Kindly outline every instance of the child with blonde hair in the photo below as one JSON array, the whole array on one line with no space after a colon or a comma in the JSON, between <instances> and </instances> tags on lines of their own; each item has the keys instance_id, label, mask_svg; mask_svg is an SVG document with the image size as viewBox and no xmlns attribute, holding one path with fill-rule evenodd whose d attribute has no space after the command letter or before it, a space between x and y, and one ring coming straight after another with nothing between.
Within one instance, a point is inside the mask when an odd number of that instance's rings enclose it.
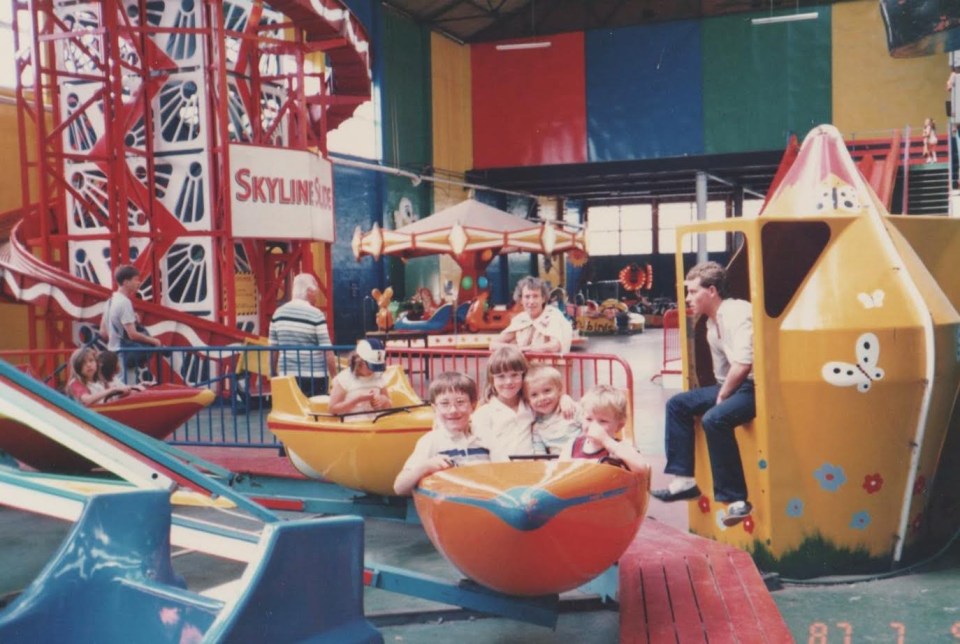
<instances>
[{"instance_id":1,"label":"child with blonde hair","mask_svg":"<svg viewBox=\"0 0 960 644\"><path fill-rule=\"evenodd\" d=\"M486 462L490 459L489 450L471 429L471 418L477 399L477 385L471 378L461 373L447 372L439 375L430 384L428 397L434 410L434 424L432 430L420 438L394 482L394 489L397 495L409 495L422 478L435 472L455 466Z\"/></svg>"},{"instance_id":2,"label":"child with blonde hair","mask_svg":"<svg viewBox=\"0 0 960 644\"><path fill-rule=\"evenodd\" d=\"M627 416L627 401L625 391L608 385L599 385L587 393L580 401L583 416L582 423L582 433L567 444L563 449L560 456L561 461L584 459L621 467L634 472L649 467L637 450L627 441L617 440L616 436L626 424Z\"/></svg>"},{"instance_id":3,"label":"child with blonde hair","mask_svg":"<svg viewBox=\"0 0 960 644\"><path fill-rule=\"evenodd\" d=\"M559 454L564 446L581 432L581 424L578 411L574 406L574 414L566 415L561 411L561 401L564 395L563 390L562 374L554 366L536 364L529 367L524 380L524 395L535 416L531 429L534 453L540 455Z\"/></svg>"}]
</instances>

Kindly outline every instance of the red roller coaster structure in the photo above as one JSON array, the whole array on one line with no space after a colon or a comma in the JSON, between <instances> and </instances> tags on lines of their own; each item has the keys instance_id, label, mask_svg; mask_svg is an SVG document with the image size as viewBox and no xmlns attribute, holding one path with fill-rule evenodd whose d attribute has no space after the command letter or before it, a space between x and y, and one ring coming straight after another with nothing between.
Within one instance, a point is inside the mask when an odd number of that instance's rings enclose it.
<instances>
[{"instance_id":1,"label":"red roller coaster structure","mask_svg":"<svg viewBox=\"0 0 960 644\"><path fill-rule=\"evenodd\" d=\"M367 33L339 0L103 0L96 2L36 0L13 2L23 207L0 217L0 290L6 297L31 303L31 345L39 346L35 321L43 317L47 347L74 343L83 323L96 323L112 284L112 270L121 263L135 263L144 277L138 308L147 326L169 344L228 344L266 330L266 324L293 271L318 272L330 306L330 252L321 253L326 266L315 266L310 240L234 236L231 191L231 149L240 144L289 151L303 157L311 149L326 157L326 135L372 95ZM326 60L314 71L309 63L322 53Z\"/></svg>"}]
</instances>

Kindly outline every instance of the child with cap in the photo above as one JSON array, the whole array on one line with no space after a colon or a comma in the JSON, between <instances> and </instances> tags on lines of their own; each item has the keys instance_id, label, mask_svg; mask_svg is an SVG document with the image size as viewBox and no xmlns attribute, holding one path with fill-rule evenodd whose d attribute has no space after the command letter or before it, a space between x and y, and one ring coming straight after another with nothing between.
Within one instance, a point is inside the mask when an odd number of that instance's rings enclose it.
<instances>
[{"instance_id":1,"label":"child with cap","mask_svg":"<svg viewBox=\"0 0 960 644\"><path fill-rule=\"evenodd\" d=\"M340 372L334 379L329 404L330 412L336 414L352 414L356 412L373 411L390 407L391 402L385 386L384 371L386 366L384 345L381 340L372 339L359 341L348 359L349 368ZM347 420L364 420L369 417L350 415Z\"/></svg>"}]
</instances>

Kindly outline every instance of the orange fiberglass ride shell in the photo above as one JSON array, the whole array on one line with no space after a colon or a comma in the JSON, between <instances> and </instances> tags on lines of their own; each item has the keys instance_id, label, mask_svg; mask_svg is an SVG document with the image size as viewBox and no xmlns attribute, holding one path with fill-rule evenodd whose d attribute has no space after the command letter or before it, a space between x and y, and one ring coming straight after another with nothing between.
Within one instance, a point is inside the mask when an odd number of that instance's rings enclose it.
<instances>
[{"instance_id":1,"label":"orange fiberglass ride shell","mask_svg":"<svg viewBox=\"0 0 960 644\"><path fill-rule=\"evenodd\" d=\"M633 540L647 511L650 469L635 473L613 466L585 461L560 462L539 460L469 465L445 470L426 477L414 491L415 504L425 530L435 547L466 576L485 586L509 594L531 596L563 592L583 585L614 564Z\"/></svg>"},{"instance_id":2,"label":"orange fiberglass ride shell","mask_svg":"<svg viewBox=\"0 0 960 644\"><path fill-rule=\"evenodd\" d=\"M211 404L215 395L211 390L173 384L159 384L112 399L105 403L94 405L89 409L159 440L163 440L199 411ZM0 450L36 469L46 472L85 472L94 468L95 464L56 442L8 417L0 415Z\"/></svg>"},{"instance_id":3,"label":"orange fiberglass ride shell","mask_svg":"<svg viewBox=\"0 0 960 644\"><path fill-rule=\"evenodd\" d=\"M267 420L268 428L281 441L292 464L305 476L329 481L348 488L384 495L393 495L393 482L419 438L432 428L434 411L418 397L400 367L395 365L387 368L386 384L393 408L371 413L371 419L350 420L351 416L333 415L328 412L328 396L318 396L308 399L297 386L293 376L283 376L272 379L273 406Z\"/></svg>"}]
</instances>

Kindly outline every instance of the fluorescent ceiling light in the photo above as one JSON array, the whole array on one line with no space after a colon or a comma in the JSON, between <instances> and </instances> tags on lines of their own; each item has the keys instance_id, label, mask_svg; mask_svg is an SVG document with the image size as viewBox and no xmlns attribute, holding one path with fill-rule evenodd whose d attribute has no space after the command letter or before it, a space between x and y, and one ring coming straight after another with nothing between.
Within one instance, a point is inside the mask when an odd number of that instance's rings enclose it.
<instances>
[{"instance_id":1,"label":"fluorescent ceiling light","mask_svg":"<svg viewBox=\"0 0 960 644\"><path fill-rule=\"evenodd\" d=\"M815 12L799 13L751 19L751 25L762 25L811 20L818 18L818 12L814 11Z\"/></svg>"},{"instance_id":2,"label":"fluorescent ceiling light","mask_svg":"<svg viewBox=\"0 0 960 644\"><path fill-rule=\"evenodd\" d=\"M500 44L496 45L496 50L501 51L520 50L546 48L550 47L552 43L549 41L539 41L537 42L505 44Z\"/></svg>"}]
</instances>

